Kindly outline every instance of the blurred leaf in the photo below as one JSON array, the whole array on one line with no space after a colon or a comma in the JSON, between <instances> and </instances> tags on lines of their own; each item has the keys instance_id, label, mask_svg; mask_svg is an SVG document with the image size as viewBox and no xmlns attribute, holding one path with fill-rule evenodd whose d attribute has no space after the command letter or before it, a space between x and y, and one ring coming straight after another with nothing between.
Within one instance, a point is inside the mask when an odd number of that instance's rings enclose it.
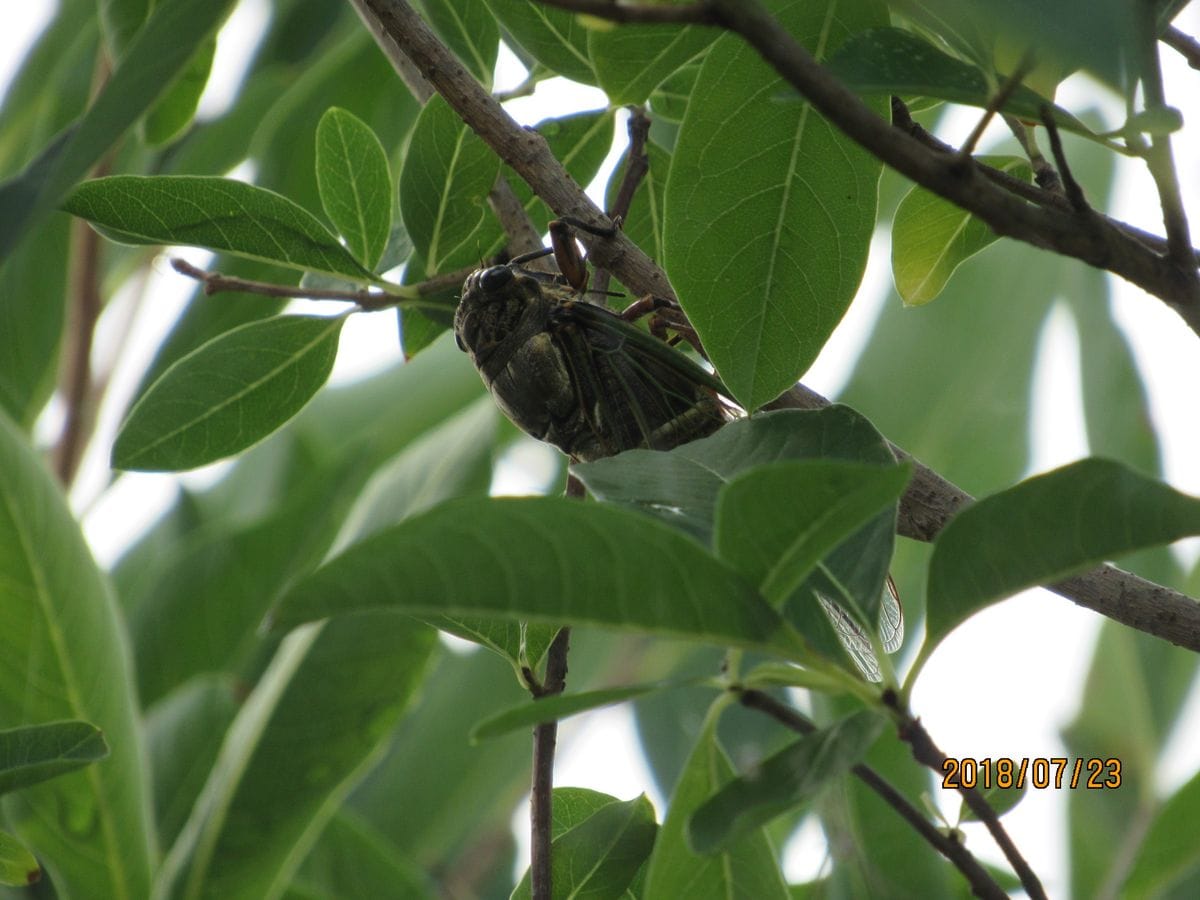
<instances>
[{"instance_id":1,"label":"blurred leaf","mask_svg":"<svg viewBox=\"0 0 1200 900\"><path fill-rule=\"evenodd\" d=\"M676 686L668 683L650 683L543 697L531 702L496 713L479 722L471 731L471 741L479 742L548 721L560 720L577 714L623 702L650 693L669 689Z\"/></svg>"},{"instance_id":2,"label":"blurred leaf","mask_svg":"<svg viewBox=\"0 0 1200 900\"><path fill-rule=\"evenodd\" d=\"M444 433L437 427L483 393L478 376L463 354L446 342L415 361L356 384L324 390L295 420L270 439L242 455L224 480L190 500L196 521L163 559L151 556L152 572L142 577L129 570L139 564L137 558L119 564L120 583L141 591L126 598L138 664L139 689L144 702L153 701L196 673L218 671L243 676L263 644L255 628L283 587L320 563L338 534L351 535L360 513L370 522L374 486L363 488L383 462L411 447L418 460L446 447L443 441L467 431L452 424ZM470 487L472 475L463 476L457 460L470 469L477 447L471 445L445 457L437 471L427 471L425 488L408 498L395 494L394 517L405 513L399 505ZM361 501L359 511L350 512L355 501Z\"/></svg>"},{"instance_id":3,"label":"blurred leaf","mask_svg":"<svg viewBox=\"0 0 1200 900\"><path fill-rule=\"evenodd\" d=\"M998 768L997 760L980 760L974 778L975 788L995 813L997 817L1004 816L1019 804L1027 795L1028 775L1019 774L1020 761L1009 759L1014 764L1011 770L1002 771ZM963 797L960 801L958 816L958 823L979 821L978 817ZM966 780L960 767L958 781L963 784ZM1018 781L1025 782L1018 787ZM984 787L988 783L992 787Z\"/></svg>"},{"instance_id":4,"label":"blurred leaf","mask_svg":"<svg viewBox=\"0 0 1200 900\"><path fill-rule=\"evenodd\" d=\"M683 305L721 377L741 404L752 412L793 384L811 364L848 307L862 277L874 224L880 163L804 105L779 103L785 84L754 50L732 34L711 46L698 77L694 93L705 102L689 104L675 148L666 191L666 269ZM853 32L887 19L882 3L829 4L805 2L788 4L779 14L780 22L821 60ZM754 85L750 95L730 85Z\"/></svg>"},{"instance_id":5,"label":"blurred leaf","mask_svg":"<svg viewBox=\"0 0 1200 900\"><path fill-rule=\"evenodd\" d=\"M696 853L709 854L724 850L740 838L784 812L811 802L827 784L847 772L861 759L883 730L887 720L873 710L862 710L838 722L807 735L765 761L754 771L728 782L699 806L688 822L687 838Z\"/></svg>"},{"instance_id":6,"label":"blurred leaf","mask_svg":"<svg viewBox=\"0 0 1200 900\"><path fill-rule=\"evenodd\" d=\"M490 88L498 56L499 33L495 17L482 0L421 0L420 4L427 19L441 38L482 86Z\"/></svg>"},{"instance_id":7,"label":"blurred leaf","mask_svg":"<svg viewBox=\"0 0 1200 900\"><path fill-rule=\"evenodd\" d=\"M314 619L377 607L416 613L438 612L497 615L542 622L591 624L637 629L695 639L758 646L786 654L796 650L795 638L748 584L693 542L649 518L608 506L588 506L563 498L533 497L454 501L384 531L360 543L294 586L277 605L271 617L272 628L283 629ZM520 547L516 559L509 550Z\"/></svg>"},{"instance_id":8,"label":"blurred leaf","mask_svg":"<svg viewBox=\"0 0 1200 900\"><path fill-rule=\"evenodd\" d=\"M512 734L479 747L468 742L468 730L489 711L519 702L524 692L497 656L483 652L464 654L443 650L422 686L417 705L397 726L388 754L351 795L347 805L370 822L404 856L426 871L454 872L459 866L486 866L488 857L511 840L513 808L529 790L529 736ZM513 878L511 864L505 874L509 891Z\"/></svg>"},{"instance_id":9,"label":"blurred leaf","mask_svg":"<svg viewBox=\"0 0 1200 900\"><path fill-rule=\"evenodd\" d=\"M193 678L148 710L146 717L146 735L153 782L154 811L162 845L169 847L176 841L216 761L228 728L238 711L237 687L228 676L209 676Z\"/></svg>"},{"instance_id":10,"label":"blurred leaf","mask_svg":"<svg viewBox=\"0 0 1200 900\"><path fill-rule=\"evenodd\" d=\"M378 758L391 731L421 680L435 639L433 631L387 613L370 613L311 626L289 636L235 718L207 782L180 837L169 854L159 877L159 890L181 897L258 898L279 896L342 799Z\"/></svg>"},{"instance_id":11,"label":"blurred leaf","mask_svg":"<svg viewBox=\"0 0 1200 900\"><path fill-rule=\"evenodd\" d=\"M954 58L911 32L897 28L881 27L866 30L848 39L827 63L830 71L851 89L863 94L910 95L930 97L988 109L997 89L978 67ZM1003 111L1040 123L1042 107L1049 104L1056 122L1062 129L1086 136L1095 134L1076 117L1024 85L1018 85L1004 106Z\"/></svg>"},{"instance_id":12,"label":"blurred leaf","mask_svg":"<svg viewBox=\"0 0 1200 900\"><path fill-rule=\"evenodd\" d=\"M895 214L892 230L892 268L898 292L907 306L918 306L937 298L958 265L996 241L998 236L989 226L943 198L914 186L901 202ZM1027 181L1033 173L1028 162L1018 157L979 157L979 161Z\"/></svg>"},{"instance_id":13,"label":"blurred leaf","mask_svg":"<svg viewBox=\"0 0 1200 900\"><path fill-rule=\"evenodd\" d=\"M5 832L0 831L0 885L25 887L39 881L42 873L35 857L13 837Z\"/></svg>"},{"instance_id":14,"label":"blurred leaf","mask_svg":"<svg viewBox=\"0 0 1200 900\"><path fill-rule=\"evenodd\" d=\"M734 768L716 738L716 717L711 716L700 736L671 795L667 813L650 859L644 897L686 897L690 900L721 900L732 897L752 897L764 900L788 896L775 853L765 832L761 829L751 831L723 852L709 856L698 856L688 845L685 835L688 820L697 809L735 776Z\"/></svg>"},{"instance_id":15,"label":"blurred leaf","mask_svg":"<svg viewBox=\"0 0 1200 900\"><path fill-rule=\"evenodd\" d=\"M313 848L306 857L292 886L301 885L314 896L336 900L340 898L370 898L374 900L433 900L437 895L434 886L426 875L402 857L394 847L368 823L341 808L325 827Z\"/></svg>"},{"instance_id":16,"label":"blurred leaf","mask_svg":"<svg viewBox=\"0 0 1200 900\"><path fill-rule=\"evenodd\" d=\"M586 34L588 51L600 87L607 93L611 105L641 104L645 102L653 90L669 76L710 45L718 35L717 30L697 26L661 25L625 25L607 30L593 29Z\"/></svg>"},{"instance_id":17,"label":"blurred leaf","mask_svg":"<svg viewBox=\"0 0 1200 900\"><path fill-rule=\"evenodd\" d=\"M108 755L109 750L99 729L89 723L80 721L65 721L0 730L0 795L52 778L102 759Z\"/></svg>"},{"instance_id":18,"label":"blurred leaf","mask_svg":"<svg viewBox=\"0 0 1200 900\"><path fill-rule=\"evenodd\" d=\"M756 465L791 459L827 458L882 464L894 463L894 456L872 424L849 407L836 405L817 411L781 410L760 414L728 424L713 435L663 453L637 450L571 468L595 497L650 512L707 541L711 533L718 491L741 472Z\"/></svg>"},{"instance_id":19,"label":"blurred leaf","mask_svg":"<svg viewBox=\"0 0 1200 900\"><path fill-rule=\"evenodd\" d=\"M1109 460L1087 459L1028 480L965 508L939 533L930 564L926 656L948 632L978 610L1021 589L1056 580L1084 570L1123 553L1171 541L1200 532L1200 501Z\"/></svg>"},{"instance_id":20,"label":"blurred leaf","mask_svg":"<svg viewBox=\"0 0 1200 900\"><path fill-rule=\"evenodd\" d=\"M56 381L67 297L70 242L70 220L62 214L51 217L36 228L19 244L0 270L0 280L6 287L0 294L0 407L25 430L31 429L38 414L50 397Z\"/></svg>"},{"instance_id":21,"label":"blurred leaf","mask_svg":"<svg viewBox=\"0 0 1200 900\"><path fill-rule=\"evenodd\" d=\"M113 467L144 470L186 470L230 456L258 442L296 414L326 381L333 365L344 317L285 316L245 325L214 340L173 365L133 407L113 446Z\"/></svg>"},{"instance_id":22,"label":"blurred leaf","mask_svg":"<svg viewBox=\"0 0 1200 900\"><path fill-rule=\"evenodd\" d=\"M343 237L351 253L366 269L373 269L381 258L391 232L392 188L386 155L378 139L368 126L349 112L335 107L326 112L317 128L316 173L325 212Z\"/></svg>"},{"instance_id":23,"label":"blurred leaf","mask_svg":"<svg viewBox=\"0 0 1200 900\"><path fill-rule=\"evenodd\" d=\"M1193 841L1187 839L1200 815L1200 775L1195 775L1170 796L1154 816L1145 832L1123 888L1123 896L1136 897L1171 896L1172 889L1177 889L1181 881L1200 870L1200 850ZM1106 778L1112 772L1108 768Z\"/></svg>"},{"instance_id":24,"label":"blurred leaf","mask_svg":"<svg viewBox=\"0 0 1200 900\"><path fill-rule=\"evenodd\" d=\"M143 122L144 140L154 146L165 144L175 138L191 123L200 99L207 85L216 48L215 34L200 45L180 76L149 112Z\"/></svg>"},{"instance_id":25,"label":"blurred leaf","mask_svg":"<svg viewBox=\"0 0 1200 900\"><path fill-rule=\"evenodd\" d=\"M93 223L105 236L122 243L193 245L255 258L296 269L318 271L369 281L375 277L358 263L338 241L313 215L283 196L237 180L205 176L118 176L90 180L80 185L63 204L64 209Z\"/></svg>"},{"instance_id":26,"label":"blurred leaf","mask_svg":"<svg viewBox=\"0 0 1200 900\"><path fill-rule=\"evenodd\" d=\"M233 0L162 0L133 40L118 67L76 126L53 141L41 161L35 161L24 173L0 185L0 207L6 210L0 229L0 262L8 256L22 236L50 211L168 87L189 62L196 48L211 36L233 4Z\"/></svg>"},{"instance_id":27,"label":"blurred leaf","mask_svg":"<svg viewBox=\"0 0 1200 900\"><path fill-rule=\"evenodd\" d=\"M575 81L587 84L594 83L596 77L588 53L588 32L575 14L527 0L485 0L503 29L533 58L553 71Z\"/></svg>"},{"instance_id":28,"label":"blurred leaf","mask_svg":"<svg viewBox=\"0 0 1200 900\"><path fill-rule=\"evenodd\" d=\"M695 60L679 69L662 82L651 94L649 102L654 118L653 123L662 120L673 123L681 123L691 98L704 56L702 55ZM664 145L668 150L674 146L674 142Z\"/></svg>"},{"instance_id":29,"label":"blurred leaf","mask_svg":"<svg viewBox=\"0 0 1200 900\"><path fill-rule=\"evenodd\" d=\"M734 566L775 608L781 607L823 557L882 510L897 501L912 474L910 465L883 467L838 461L780 461L744 472L725 486L717 499L714 545L720 557Z\"/></svg>"},{"instance_id":30,"label":"blurred leaf","mask_svg":"<svg viewBox=\"0 0 1200 900\"><path fill-rule=\"evenodd\" d=\"M426 272L430 274L454 270L477 259L481 249L468 241L487 211L487 197L495 183L499 170L499 160L491 150L458 116L440 96L433 96L418 118L399 178L400 208L407 229L426 264Z\"/></svg>"},{"instance_id":31,"label":"blurred leaf","mask_svg":"<svg viewBox=\"0 0 1200 900\"><path fill-rule=\"evenodd\" d=\"M35 848L61 894L101 899L148 896L153 842L132 683L124 639L110 593L56 484L22 434L0 413L0 571L5 626L0 633L0 723L27 724L72 719L95 723L113 750L103 766L87 767L3 797L5 823L23 843Z\"/></svg>"},{"instance_id":32,"label":"blurred leaf","mask_svg":"<svg viewBox=\"0 0 1200 900\"><path fill-rule=\"evenodd\" d=\"M658 829L653 808L645 794L626 802L615 801L602 806L580 823L562 833L551 845L551 879L556 896L573 897L581 896L618 897L635 877L643 861L649 856ZM514 900L532 896L528 870L512 893Z\"/></svg>"}]
</instances>

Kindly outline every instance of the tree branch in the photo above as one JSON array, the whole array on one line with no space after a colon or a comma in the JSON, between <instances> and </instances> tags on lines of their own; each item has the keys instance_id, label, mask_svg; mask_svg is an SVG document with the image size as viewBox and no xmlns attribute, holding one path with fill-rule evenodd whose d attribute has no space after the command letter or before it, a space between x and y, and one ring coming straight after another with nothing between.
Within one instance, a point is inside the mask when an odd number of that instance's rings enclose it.
<instances>
[{"instance_id":1,"label":"tree branch","mask_svg":"<svg viewBox=\"0 0 1200 900\"><path fill-rule=\"evenodd\" d=\"M382 32L394 38L401 53L411 55L421 71L473 129L507 162L556 213L606 225L603 215L568 174L539 135L521 128L454 58L404 0L352 0L382 18ZM1200 653L1200 605L1185 595L1109 566L1102 566L1090 572L1047 586L1066 598L1114 620ZM915 460L915 473L901 504L899 533L929 542L958 510L972 501L970 495ZM672 300L676 299L664 272L620 231L610 238L599 238L583 233L578 236L589 247L591 260L609 269L631 290ZM820 408L830 401L799 384L770 404L769 408ZM866 110L871 119L894 135L895 130ZM906 452L894 447L901 459L912 459ZM1000 191L981 174L978 180ZM905 137L911 145L921 148L917 140Z\"/></svg>"},{"instance_id":2,"label":"tree branch","mask_svg":"<svg viewBox=\"0 0 1200 900\"><path fill-rule=\"evenodd\" d=\"M850 770L900 815L921 837L955 866L966 878L975 896L992 900L1007 898L1006 894L961 842L945 834L930 823L928 819L882 776L865 764L857 764ZM815 725L797 711L767 694L757 690L736 689L742 705L765 713L798 734L810 734L816 730Z\"/></svg>"},{"instance_id":3,"label":"tree branch","mask_svg":"<svg viewBox=\"0 0 1200 900\"><path fill-rule=\"evenodd\" d=\"M998 234L1076 259L1119 275L1165 301L1200 336L1200 284L1190 257L1183 266L1178 255L1165 259L1101 217L1082 220L1073 213L1031 205L996 186L973 165L931 153L916 140L898 133L864 104L859 97L827 71L755 0L711 0L670 9L679 13L680 21L709 25L716 23L738 34L833 125L888 166L981 219ZM622 22L657 21L659 6L561 0L540 0L543 4L581 11ZM683 9L695 12L690 19L683 17Z\"/></svg>"},{"instance_id":4,"label":"tree branch","mask_svg":"<svg viewBox=\"0 0 1200 900\"><path fill-rule=\"evenodd\" d=\"M532 900L552 900L551 869L551 843L553 772L557 732L557 720L535 725L533 747L533 776L531 796L531 849L530 879ZM570 628L563 627L557 634L548 649L545 680L533 692L534 700L561 693L565 687L570 636Z\"/></svg>"},{"instance_id":5,"label":"tree branch","mask_svg":"<svg viewBox=\"0 0 1200 900\"><path fill-rule=\"evenodd\" d=\"M1200 43L1193 37L1183 32L1174 26L1170 26L1158 37L1161 41L1171 47L1183 56L1191 68L1200 70Z\"/></svg>"},{"instance_id":6,"label":"tree branch","mask_svg":"<svg viewBox=\"0 0 1200 900\"><path fill-rule=\"evenodd\" d=\"M1046 894L1037 876L1029 866L1005 830L996 813L980 793L973 788L959 786L958 791L975 816L983 823L1012 866L1029 896L1035 900L1046 900ZM914 758L940 776L944 774L945 755L936 745L919 720L893 704L892 708L903 717L899 731L900 738L910 745Z\"/></svg>"}]
</instances>

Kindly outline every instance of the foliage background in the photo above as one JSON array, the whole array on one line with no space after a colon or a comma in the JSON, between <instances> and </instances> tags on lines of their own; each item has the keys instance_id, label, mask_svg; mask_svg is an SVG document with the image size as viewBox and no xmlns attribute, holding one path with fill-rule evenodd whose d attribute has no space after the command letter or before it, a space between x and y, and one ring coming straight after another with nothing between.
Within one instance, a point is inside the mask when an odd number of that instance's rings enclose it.
<instances>
[{"instance_id":1,"label":"foliage background","mask_svg":"<svg viewBox=\"0 0 1200 900\"><path fill-rule=\"evenodd\" d=\"M959 271L943 301L919 311L903 310L888 289L886 264L873 269L842 335L806 381L831 394L841 378L834 356L853 356L856 332L868 335L860 363L847 380L842 398L871 416L885 434L972 492L983 493L1087 452L1078 432L1029 447L1037 408L1049 408L1047 418L1060 426L1077 401L1062 386L1080 371L1084 402L1094 411L1087 424L1096 442L1125 441L1143 467L1154 467L1154 448L1141 433L1103 414L1140 404L1138 381L1124 366L1119 334L1102 326L1084 335L1078 370L1071 364L1071 304L1098 304L1111 292L1116 318L1127 327L1141 373L1148 383L1156 432L1166 448L1167 479L1178 488L1200 492L1200 471L1178 447L1196 447L1195 418L1168 386L1198 383L1191 338L1161 306L1072 263L1050 260L1027 249L997 245ZM1054 729L1070 722L1098 621L1060 598L1040 593L1004 603L960 630L935 659L913 704L948 753L959 755L1058 756ZM163 476L125 476L125 483L98 502L108 441L100 434L96 454L73 499L102 554L116 555L114 519L127 522L130 508L149 508L133 489ZM1005 821L1051 887L1062 860L1040 855L1060 830L1039 831L1063 799L1049 794L1030 797ZM1147 193L1134 172L1123 173L1114 212L1154 230L1154 210L1125 210L1129 197ZM1160 770L1159 790L1166 791L1197 768L1184 741L1176 741L1176 751ZM903 542L897 574L903 588L919 593L918 564L925 549ZM363 317L363 338L387 353L394 351L389 327ZM298 160L288 182L290 196L303 200L315 188L308 168ZM310 140L313 109L327 105L322 98L293 111L298 144ZM1135 651L1139 642L1109 634L1108 660ZM1178 152L1184 177L1194 177L1200 153L1188 146ZM1168 83L1188 83L1194 76L1167 55ZM589 743L607 745L609 726L586 726ZM569 756L561 776L570 784L591 766L572 769ZM884 206L898 198L898 179L884 183ZM972 391L950 389L962 372L972 372ZM931 348L918 372L912 364L912 347ZM883 298L877 322L869 322L872 291ZM361 344L347 340L343 354L362 358ZM1028 728L1034 712L1048 713L1040 731ZM516 742L509 751L516 769L525 749ZM211 473L184 480L194 488L216 477ZM636 786L612 789L624 797L645 786L636 778ZM886 263L885 245L876 245L873 259ZM942 127L961 136L963 123L952 121ZM474 695L483 710L493 705L482 692ZM434 843L438 831L431 825L421 839ZM125 405L115 381L113 408ZM1045 379L1034 381L1035 347L1037 360ZM254 497L241 513L252 521ZM1074 87L1083 94L1097 93L1086 83ZM1175 693L1188 678L1174 674ZM1170 566L1161 555L1146 565ZM164 289L179 288L168 272ZM1062 689L1051 702L1047 685ZM230 28L249 28L244 18ZM526 105L539 110L540 97ZM156 286L152 305L161 305Z\"/></svg>"}]
</instances>

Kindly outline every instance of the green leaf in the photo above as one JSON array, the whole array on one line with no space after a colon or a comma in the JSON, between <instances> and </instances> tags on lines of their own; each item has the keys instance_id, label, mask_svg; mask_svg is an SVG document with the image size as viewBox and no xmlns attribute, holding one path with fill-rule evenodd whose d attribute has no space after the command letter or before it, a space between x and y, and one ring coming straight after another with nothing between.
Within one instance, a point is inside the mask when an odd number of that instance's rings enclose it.
<instances>
[{"instance_id":1,"label":"green leaf","mask_svg":"<svg viewBox=\"0 0 1200 900\"><path fill-rule=\"evenodd\" d=\"M321 119L316 132L316 175L325 212L346 241L348 249L364 267L372 270L380 260L391 233L392 189L386 154L379 140L368 126L348 111L332 107Z\"/></svg>"},{"instance_id":2,"label":"green leaf","mask_svg":"<svg viewBox=\"0 0 1200 900\"><path fill-rule=\"evenodd\" d=\"M343 808L329 821L317 842L306 857L292 887L302 887L313 891L312 896L322 898L370 898L374 900L434 900L438 895L432 879L414 863L403 856L387 839L368 823Z\"/></svg>"},{"instance_id":3,"label":"green leaf","mask_svg":"<svg viewBox=\"0 0 1200 900\"><path fill-rule=\"evenodd\" d=\"M0 831L0 885L24 887L39 882L42 873L35 857L20 842L4 831Z\"/></svg>"},{"instance_id":4,"label":"green leaf","mask_svg":"<svg viewBox=\"0 0 1200 900\"><path fill-rule=\"evenodd\" d=\"M653 90L669 76L708 47L718 36L717 30L696 26L666 25L625 25L607 30L593 29L587 34L587 46L599 85L607 94L611 105L641 104L645 102Z\"/></svg>"},{"instance_id":5,"label":"green leaf","mask_svg":"<svg viewBox=\"0 0 1200 900\"><path fill-rule=\"evenodd\" d=\"M852 89L863 94L914 95L929 97L985 108L991 104L995 89L979 68L950 56L911 32L896 28L882 27L867 30L848 39L827 63L830 71ZM1070 113L1021 84L1013 92L1004 106L1004 111L1040 123L1042 106L1049 104L1057 125L1064 129L1087 136L1094 135L1090 129Z\"/></svg>"},{"instance_id":6,"label":"green leaf","mask_svg":"<svg viewBox=\"0 0 1200 900\"><path fill-rule=\"evenodd\" d=\"M271 262L296 269L342 275L358 281L374 279L312 214L278 194L240 181L208 176L141 176L121 175L87 181L79 186L63 204L63 209L91 222L105 235L120 242L139 244L181 244L198 246Z\"/></svg>"},{"instance_id":7,"label":"green leaf","mask_svg":"<svg viewBox=\"0 0 1200 900\"><path fill-rule=\"evenodd\" d=\"M689 847L685 835L688 820L704 801L733 779L736 773L716 737L717 717L711 713L706 726L699 736L671 795L666 816L650 859L644 897L686 897L690 900L722 900L733 897L750 897L766 900L789 897L770 841L764 829L750 830L723 851L709 856L700 856Z\"/></svg>"},{"instance_id":8,"label":"green leaf","mask_svg":"<svg viewBox=\"0 0 1200 900\"><path fill-rule=\"evenodd\" d=\"M41 224L23 240L0 269L0 280L6 287L0 294L0 407L25 429L31 429L38 414L53 392L58 372L59 350L64 325L70 246L70 220L65 216L56 216Z\"/></svg>"},{"instance_id":9,"label":"green leaf","mask_svg":"<svg viewBox=\"0 0 1200 900\"><path fill-rule=\"evenodd\" d=\"M499 159L439 96L434 96L426 105L417 120L399 179L401 213L406 227L426 265L427 275L452 270L477 259L482 249L468 240L487 213L487 197L495 183L500 167Z\"/></svg>"},{"instance_id":10,"label":"green leaf","mask_svg":"<svg viewBox=\"0 0 1200 900\"><path fill-rule=\"evenodd\" d=\"M229 676L209 676L195 677L147 711L146 734L153 781L154 810L161 843L169 847L175 842L184 826L217 758L228 728L239 708L238 687Z\"/></svg>"},{"instance_id":11,"label":"green leaf","mask_svg":"<svg viewBox=\"0 0 1200 900\"><path fill-rule=\"evenodd\" d=\"M885 508L899 500L911 474L911 465L884 467L837 461L805 461L780 462L746 471L728 484L717 498L715 545L718 554L758 588L770 604L778 608L792 595L823 557Z\"/></svg>"},{"instance_id":12,"label":"green leaf","mask_svg":"<svg viewBox=\"0 0 1200 900\"><path fill-rule=\"evenodd\" d=\"M1200 813L1200 775L1195 775L1171 796L1166 801L1153 817L1141 841L1140 848L1122 888L1125 896L1137 897L1170 896L1173 887L1200 870L1200 848L1187 838Z\"/></svg>"},{"instance_id":13,"label":"green leaf","mask_svg":"<svg viewBox=\"0 0 1200 900\"><path fill-rule=\"evenodd\" d=\"M167 858L159 879L159 890L180 897L260 898L278 896L344 797L376 760L423 674L435 641L433 631L396 616L377 613L345 618L306 628L288 637L238 713L189 820Z\"/></svg>"},{"instance_id":14,"label":"green leaf","mask_svg":"<svg viewBox=\"0 0 1200 900\"><path fill-rule=\"evenodd\" d=\"M753 411L793 384L814 360L856 293L865 267L874 222L880 163L804 105L778 102L786 84L738 36L726 35L709 48L693 93L703 101L689 104L676 145L666 191L665 268L715 367L739 403ZM870 2L841 4L832 1L789 3L778 18L820 60L850 34L886 18L884 6Z\"/></svg>"},{"instance_id":15,"label":"green leaf","mask_svg":"<svg viewBox=\"0 0 1200 900\"><path fill-rule=\"evenodd\" d=\"M471 741L479 742L544 722L563 719L576 714L619 703L649 693L680 686L669 683L656 682L650 683L543 697L529 703L501 711L479 722L471 731Z\"/></svg>"},{"instance_id":16,"label":"green leaf","mask_svg":"<svg viewBox=\"0 0 1200 900\"><path fill-rule=\"evenodd\" d=\"M715 505L720 489L740 473L754 466L789 459L831 458L882 465L893 463L895 459L883 438L865 418L849 407L836 405L817 411L780 410L732 422L713 435L663 453L636 450L591 463L572 466L572 471L597 498L658 514L663 519L707 541L712 531Z\"/></svg>"},{"instance_id":17,"label":"green leaf","mask_svg":"<svg viewBox=\"0 0 1200 900\"><path fill-rule=\"evenodd\" d=\"M585 821L604 807L621 801L617 797L590 789L573 787L564 787L553 789L551 832L552 840L556 839L569 830Z\"/></svg>"},{"instance_id":18,"label":"green leaf","mask_svg":"<svg viewBox=\"0 0 1200 900\"><path fill-rule=\"evenodd\" d=\"M412 613L442 612L500 616L557 624L574 623L636 629L700 640L756 646L786 653L796 645L780 619L741 578L685 536L648 518L616 508L586 505L562 498L507 498L454 501L378 534L350 549L292 588L273 612L273 627L284 628L317 618L372 608L385 608Z\"/></svg>"},{"instance_id":19,"label":"green leaf","mask_svg":"<svg viewBox=\"0 0 1200 900\"><path fill-rule=\"evenodd\" d=\"M696 853L709 854L726 849L743 836L781 814L810 803L827 784L850 770L860 760L884 729L886 719L874 711L862 710L834 724L807 735L765 761L752 772L730 781L696 810L688 824L688 840Z\"/></svg>"},{"instance_id":20,"label":"green leaf","mask_svg":"<svg viewBox=\"0 0 1200 900\"><path fill-rule=\"evenodd\" d=\"M66 721L0 730L0 794L5 793L55 777L106 757L109 750L99 729L89 723L80 721Z\"/></svg>"},{"instance_id":21,"label":"green leaf","mask_svg":"<svg viewBox=\"0 0 1200 900\"><path fill-rule=\"evenodd\" d=\"M1200 501L1118 463L1093 457L1029 479L964 509L939 534L929 566L928 609L926 654L952 629L981 608L1026 588L1058 580L1123 554L1200 533Z\"/></svg>"},{"instance_id":22,"label":"green leaf","mask_svg":"<svg viewBox=\"0 0 1200 900\"><path fill-rule=\"evenodd\" d=\"M991 228L970 214L946 200L915 185L902 200L895 214L892 230L892 267L897 289L906 306L918 306L930 302L940 294L956 268L963 262L996 241L998 236ZM981 157L979 161L1028 181L1033 173L1028 162L1018 157Z\"/></svg>"},{"instance_id":23,"label":"green leaf","mask_svg":"<svg viewBox=\"0 0 1200 900\"><path fill-rule=\"evenodd\" d=\"M216 49L216 37L212 36L201 44L179 78L159 100L143 121L143 132L146 143L153 146L166 144L179 135L192 121L200 99L207 85Z\"/></svg>"},{"instance_id":24,"label":"green leaf","mask_svg":"<svg viewBox=\"0 0 1200 900\"><path fill-rule=\"evenodd\" d=\"M187 66L197 48L213 34L233 4L233 0L162 0L133 40L118 67L78 123L49 144L46 151L20 175L0 185L0 207L6 211L0 227L0 260L6 259L18 240L67 194L70 189L170 86L175 78Z\"/></svg>"},{"instance_id":25,"label":"green leaf","mask_svg":"<svg viewBox=\"0 0 1200 900\"><path fill-rule=\"evenodd\" d=\"M54 479L10 420L0 413L0 581L6 626L0 630L0 723L40 723L71 719L95 723L113 750L102 766L89 766L3 797L5 824L26 844L35 848L61 894L103 900L149 896L152 837L135 702L125 640L112 598Z\"/></svg>"},{"instance_id":26,"label":"green leaf","mask_svg":"<svg viewBox=\"0 0 1200 900\"><path fill-rule=\"evenodd\" d=\"M653 807L643 795L629 801L608 803L578 825L565 832L551 844L551 876L555 897L619 897L633 880L644 860L649 856L657 830ZM514 900L531 897L529 873L527 872L511 895Z\"/></svg>"},{"instance_id":27,"label":"green leaf","mask_svg":"<svg viewBox=\"0 0 1200 900\"><path fill-rule=\"evenodd\" d=\"M495 17L482 0L420 0L426 18L437 33L477 80L486 87L491 86L498 53L499 33Z\"/></svg>"},{"instance_id":28,"label":"green leaf","mask_svg":"<svg viewBox=\"0 0 1200 900\"><path fill-rule=\"evenodd\" d=\"M134 406L115 440L112 463L115 468L154 471L190 469L235 454L258 442L295 415L327 380L333 364L344 317L282 316L245 325L213 340L171 366Z\"/></svg>"},{"instance_id":29,"label":"green leaf","mask_svg":"<svg viewBox=\"0 0 1200 900\"><path fill-rule=\"evenodd\" d=\"M503 28L520 47L538 62L555 72L575 81L587 84L594 83L596 77L589 57L587 44L588 32L577 16L572 13L527 0L487 0L488 5Z\"/></svg>"}]
</instances>

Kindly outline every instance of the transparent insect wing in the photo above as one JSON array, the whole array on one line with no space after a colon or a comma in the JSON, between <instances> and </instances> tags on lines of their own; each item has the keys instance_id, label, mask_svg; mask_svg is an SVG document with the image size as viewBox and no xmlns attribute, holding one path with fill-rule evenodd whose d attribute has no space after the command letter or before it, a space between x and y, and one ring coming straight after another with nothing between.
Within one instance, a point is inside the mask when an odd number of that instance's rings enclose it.
<instances>
[{"instance_id":1,"label":"transparent insect wing","mask_svg":"<svg viewBox=\"0 0 1200 900\"><path fill-rule=\"evenodd\" d=\"M889 574L885 581L881 599L878 622L879 634L884 649L888 654L897 652L902 646L904 639L904 626L902 605L893 580Z\"/></svg>"},{"instance_id":2,"label":"transparent insect wing","mask_svg":"<svg viewBox=\"0 0 1200 900\"><path fill-rule=\"evenodd\" d=\"M839 640L866 680L877 683L882 681L882 674L873 650L870 639L841 605L817 590L816 597L838 636Z\"/></svg>"}]
</instances>

